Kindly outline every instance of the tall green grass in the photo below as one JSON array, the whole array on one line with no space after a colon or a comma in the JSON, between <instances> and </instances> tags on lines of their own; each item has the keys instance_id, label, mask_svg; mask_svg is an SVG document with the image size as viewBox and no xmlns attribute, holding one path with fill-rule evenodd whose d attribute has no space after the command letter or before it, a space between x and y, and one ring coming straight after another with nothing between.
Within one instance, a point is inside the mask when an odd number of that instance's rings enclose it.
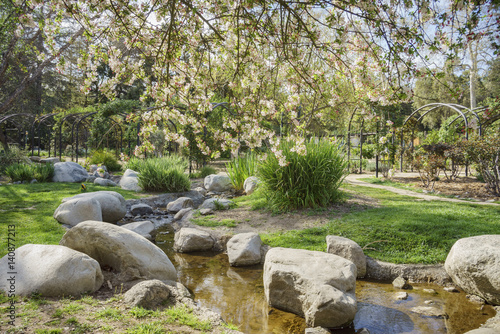
<instances>
[{"instance_id":1,"label":"tall green grass","mask_svg":"<svg viewBox=\"0 0 500 334\"><path fill-rule=\"evenodd\" d=\"M204 178L209 175L213 174L217 174L217 170L214 167L210 166L207 165L202 167L199 172L193 173L190 174L190 178Z\"/></svg>"},{"instance_id":2,"label":"tall green grass","mask_svg":"<svg viewBox=\"0 0 500 334\"><path fill-rule=\"evenodd\" d=\"M151 158L142 160L135 158L131 159L127 164L126 167L135 171L139 172L139 184L145 191L162 192L182 192L187 191L191 188L191 183L188 175L184 173L188 166L188 162L185 158L174 155L158 158Z\"/></svg>"},{"instance_id":3,"label":"tall green grass","mask_svg":"<svg viewBox=\"0 0 500 334\"><path fill-rule=\"evenodd\" d=\"M232 184L236 190L243 190L244 182L248 177L256 175L257 165L257 156L254 152L249 152L242 156L238 156L226 164L227 173L231 180Z\"/></svg>"},{"instance_id":4,"label":"tall green grass","mask_svg":"<svg viewBox=\"0 0 500 334\"><path fill-rule=\"evenodd\" d=\"M54 175L54 165L49 163L47 164L31 164L15 163L5 168L5 174L14 182L20 181L22 182L24 181L29 182L35 178L38 182L51 182Z\"/></svg>"},{"instance_id":5,"label":"tall green grass","mask_svg":"<svg viewBox=\"0 0 500 334\"><path fill-rule=\"evenodd\" d=\"M288 163L285 167L280 166L278 160L271 152L264 161L258 165L258 175L272 211L279 212L312 207L323 207L340 199L342 194L338 189L347 173L347 163L340 148L327 141L320 140L306 143L307 154L301 155L292 151L294 144L284 140L279 146Z\"/></svg>"},{"instance_id":6,"label":"tall green grass","mask_svg":"<svg viewBox=\"0 0 500 334\"><path fill-rule=\"evenodd\" d=\"M114 153L113 153L109 151L100 150L92 153L92 155L88 158L87 163L88 164L97 164L106 166L107 170L110 171L120 171L122 167L118 161Z\"/></svg>"}]
</instances>

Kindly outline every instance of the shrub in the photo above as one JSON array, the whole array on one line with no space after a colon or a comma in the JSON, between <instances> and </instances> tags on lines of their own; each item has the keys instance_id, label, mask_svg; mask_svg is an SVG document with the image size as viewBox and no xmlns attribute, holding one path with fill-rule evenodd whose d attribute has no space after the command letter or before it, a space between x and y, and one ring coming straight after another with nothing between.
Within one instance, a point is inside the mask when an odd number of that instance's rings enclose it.
<instances>
[{"instance_id":1,"label":"shrub","mask_svg":"<svg viewBox=\"0 0 500 334\"><path fill-rule=\"evenodd\" d=\"M27 156L27 151L19 149L17 146L11 146L10 145L9 150L1 150L0 153L0 173L4 173L6 168L10 165L12 164L19 163L29 163L30 161Z\"/></svg>"},{"instance_id":2,"label":"shrub","mask_svg":"<svg viewBox=\"0 0 500 334\"><path fill-rule=\"evenodd\" d=\"M54 174L54 164L23 164L17 163L13 164L6 168L5 173L13 182L22 181L20 182L26 181L28 182L35 179L39 182L50 182Z\"/></svg>"},{"instance_id":3,"label":"shrub","mask_svg":"<svg viewBox=\"0 0 500 334\"><path fill-rule=\"evenodd\" d=\"M91 165L92 164L105 165L108 171L120 171L122 167L113 153L108 151L98 150L100 151L97 151L93 152L92 156L87 160L87 164Z\"/></svg>"},{"instance_id":4,"label":"shrub","mask_svg":"<svg viewBox=\"0 0 500 334\"><path fill-rule=\"evenodd\" d=\"M200 177L203 178L204 178L209 175L216 174L217 174L217 170L213 167L209 166L203 166L200 171Z\"/></svg>"},{"instance_id":5,"label":"shrub","mask_svg":"<svg viewBox=\"0 0 500 334\"><path fill-rule=\"evenodd\" d=\"M441 151L441 146L435 146L441 144L437 144L433 145L423 145L422 147L415 151L415 156L413 162L413 166L418 172L421 180L424 187L430 187L433 191L435 182L439 179L439 175L441 171L446 168L446 159L442 150Z\"/></svg>"},{"instance_id":6,"label":"shrub","mask_svg":"<svg viewBox=\"0 0 500 334\"><path fill-rule=\"evenodd\" d=\"M458 149L463 152L466 158L477 166L478 171L486 183L489 192L496 196L500 196L500 136L485 136L481 138L473 138L469 140L464 140L457 143Z\"/></svg>"},{"instance_id":7,"label":"shrub","mask_svg":"<svg viewBox=\"0 0 500 334\"><path fill-rule=\"evenodd\" d=\"M157 158L153 158L142 160L135 158L130 159L126 166L126 167L139 172L139 185L145 190L158 192L162 191L167 192L180 192L187 191L191 188L191 183L188 176L184 172L188 166L187 160L179 156L173 155L167 157Z\"/></svg>"},{"instance_id":8,"label":"shrub","mask_svg":"<svg viewBox=\"0 0 500 334\"><path fill-rule=\"evenodd\" d=\"M203 166L199 172L195 173L192 173L188 176L191 178L204 178L209 175L213 174L217 174L217 170L213 167L209 166Z\"/></svg>"},{"instance_id":9,"label":"shrub","mask_svg":"<svg viewBox=\"0 0 500 334\"><path fill-rule=\"evenodd\" d=\"M251 176L255 176L256 174L257 158L255 153L249 152L242 156L238 156L230 161L226 166L227 172L231 180L232 184L236 190L243 190L244 181Z\"/></svg>"},{"instance_id":10,"label":"shrub","mask_svg":"<svg viewBox=\"0 0 500 334\"><path fill-rule=\"evenodd\" d=\"M280 166L274 154L268 154L266 159L258 165L258 175L261 181L261 186L271 208L275 211L283 211L311 207L324 207L341 198L341 193L338 189L346 175L347 163L343 153L339 147L328 142L321 140L317 142L311 141L306 144L307 153L303 156L292 151L293 144L288 142L281 143L280 148L288 163L284 168Z\"/></svg>"}]
</instances>

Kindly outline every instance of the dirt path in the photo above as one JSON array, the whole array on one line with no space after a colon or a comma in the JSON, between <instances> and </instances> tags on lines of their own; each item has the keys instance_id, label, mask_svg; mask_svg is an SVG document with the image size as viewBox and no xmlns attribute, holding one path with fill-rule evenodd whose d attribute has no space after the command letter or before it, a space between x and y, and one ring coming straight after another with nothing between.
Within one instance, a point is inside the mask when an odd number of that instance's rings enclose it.
<instances>
[{"instance_id":1,"label":"dirt path","mask_svg":"<svg viewBox=\"0 0 500 334\"><path fill-rule=\"evenodd\" d=\"M430 201L436 200L439 201L443 201L459 203L465 203L482 205L486 205L499 206L499 204L495 203L479 201L469 201L451 198L437 196L435 195L429 195L408 190L396 188L395 187L375 184L373 184L359 180L359 179L364 178L371 176L370 174L350 174L346 177L345 181L353 185L375 188L387 190L401 195L409 196L418 198L423 200ZM418 176L418 174L413 175L409 173L396 173L395 177L412 176Z\"/></svg>"}]
</instances>

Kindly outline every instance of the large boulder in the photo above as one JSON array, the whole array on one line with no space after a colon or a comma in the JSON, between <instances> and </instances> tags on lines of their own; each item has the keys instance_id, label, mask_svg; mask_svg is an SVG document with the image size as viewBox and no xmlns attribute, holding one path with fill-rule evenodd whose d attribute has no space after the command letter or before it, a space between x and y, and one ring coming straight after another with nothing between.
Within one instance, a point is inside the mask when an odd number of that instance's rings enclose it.
<instances>
[{"instance_id":1,"label":"large boulder","mask_svg":"<svg viewBox=\"0 0 500 334\"><path fill-rule=\"evenodd\" d=\"M132 205L130 210L132 215L136 216L139 215L146 215L153 214L153 209L150 205L143 203L137 203L139 204Z\"/></svg>"},{"instance_id":2,"label":"large boulder","mask_svg":"<svg viewBox=\"0 0 500 334\"><path fill-rule=\"evenodd\" d=\"M219 192L223 192L228 191L233 188L231 181L231 180L227 175L219 174L212 174L207 176L206 176L204 180L204 186L207 191Z\"/></svg>"},{"instance_id":3,"label":"large boulder","mask_svg":"<svg viewBox=\"0 0 500 334\"><path fill-rule=\"evenodd\" d=\"M176 213L173 219L173 221L178 221L184 218L187 214L193 210L193 208L186 208L182 209Z\"/></svg>"},{"instance_id":4,"label":"large boulder","mask_svg":"<svg viewBox=\"0 0 500 334\"><path fill-rule=\"evenodd\" d=\"M142 191L142 189L139 185L138 173L130 169L127 169L120 180L119 184L122 189L135 191L137 192Z\"/></svg>"},{"instance_id":5,"label":"large boulder","mask_svg":"<svg viewBox=\"0 0 500 334\"><path fill-rule=\"evenodd\" d=\"M360 278L364 277L366 273L366 258L364 253L361 247L355 242L347 238L339 236L330 235L326 237L327 247L327 251L328 253L337 255L349 260L355 264L357 268L357 277Z\"/></svg>"},{"instance_id":6,"label":"large boulder","mask_svg":"<svg viewBox=\"0 0 500 334\"><path fill-rule=\"evenodd\" d=\"M258 178L254 176L251 176L246 179L245 179L243 187L246 194L249 195L253 193L257 187L259 183L259 179Z\"/></svg>"},{"instance_id":7,"label":"large boulder","mask_svg":"<svg viewBox=\"0 0 500 334\"><path fill-rule=\"evenodd\" d=\"M167 256L161 249L143 237L134 232L121 227L110 224L105 224L95 221L87 221L79 224L73 228L67 231L60 242L60 244L84 253L98 261L101 266L108 266L120 273L121 278L124 282L142 279L177 280L177 274L176 270Z\"/></svg>"},{"instance_id":8,"label":"large boulder","mask_svg":"<svg viewBox=\"0 0 500 334\"><path fill-rule=\"evenodd\" d=\"M54 164L54 171L53 182L81 182L86 181L89 175L85 168L78 164L74 162L58 162Z\"/></svg>"},{"instance_id":9,"label":"large boulder","mask_svg":"<svg viewBox=\"0 0 500 334\"><path fill-rule=\"evenodd\" d=\"M159 280L148 280L139 283L135 285L129 290L124 294L124 302L132 306L136 306L141 307L148 309L152 309L160 305L166 301L170 296L170 292L171 288L164 283Z\"/></svg>"},{"instance_id":10,"label":"large boulder","mask_svg":"<svg viewBox=\"0 0 500 334\"><path fill-rule=\"evenodd\" d=\"M186 208L193 208L194 204L192 199L188 197L180 197L174 201L168 203L166 208L168 212L176 213Z\"/></svg>"},{"instance_id":11,"label":"large boulder","mask_svg":"<svg viewBox=\"0 0 500 334\"><path fill-rule=\"evenodd\" d=\"M75 226L81 222L88 220L102 221L102 211L100 203L96 199L90 198L79 198L77 199L71 199L66 201L60 205L58 207L55 211L53 216L58 222L72 226Z\"/></svg>"},{"instance_id":12,"label":"large boulder","mask_svg":"<svg viewBox=\"0 0 500 334\"><path fill-rule=\"evenodd\" d=\"M125 216L127 211L126 206L125 200L122 195L116 192L112 191L99 191L93 192L79 194L68 198L64 198L60 207L64 205L68 201L92 199L96 200L100 204L102 216L102 221L114 223L121 219Z\"/></svg>"},{"instance_id":13,"label":"large boulder","mask_svg":"<svg viewBox=\"0 0 500 334\"><path fill-rule=\"evenodd\" d=\"M28 296L35 292L48 297L67 296L77 296L84 293L94 292L100 288L103 282L103 276L98 262L87 255L66 247L55 245L43 245L27 244L18 248L15 252L15 262L13 270L8 270L9 255L4 256L0 261L0 289L7 293L12 289L15 295Z\"/></svg>"},{"instance_id":14,"label":"large boulder","mask_svg":"<svg viewBox=\"0 0 500 334\"><path fill-rule=\"evenodd\" d=\"M224 198L210 198L206 200L205 200L199 208L200 210L203 209L207 209L216 210L223 209L225 210L230 208L230 207L233 203L232 201Z\"/></svg>"},{"instance_id":15,"label":"large boulder","mask_svg":"<svg viewBox=\"0 0 500 334\"><path fill-rule=\"evenodd\" d=\"M228 241L227 246L227 251L229 262L231 266L246 266L258 264L261 262L261 249L262 243L260 237L257 233L250 232L248 233L241 233L234 236Z\"/></svg>"},{"instance_id":16,"label":"large boulder","mask_svg":"<svg viewBox=\"0 0 500 334\"><path fill-rule=\"evenodd\" d=\"M482 298L487 302L494 305L500 305L500 235L482 235L458 240L452 247L445 262L445 268L447 272L456 284L469 294L476 295Z\"/></svg>"},{"instance_id":17,"label":"large boulder","mask_svg":"<svg viewBox=\"0 0 500 334\"><path fill-rule=\"evenodd\" d=\"M94 184L102 186L117 186L117 184L111 180L106 178L98 177L93 181Z\"/></svg>"},{"instance_id":18,"label":"large boulder","mask_svg":"<svg viewBox=\"0 0 500 334\"><path fill-rule=\"evenodd\" d=\"M120 226L138 234L144 237L149 240L153 239L152 238L152 233L153 233L155 229L155 224L150 221L137 221L139 222L134 222L126 224Z\"/></svg>"},{"instance_id":19,"label":"large boulder","mask_svg":"<svg viewBox=\"0 0 500 334\"><path fill-rule=\"evenodd\" d=\"M356 266L350 261L336 255L321 252L295 249L273 248L266 254L263 277L265 295L270 306L290 312L305 317L307 327L314 327L319 326L329 328L342 326L351 323L354 319L357 307L355 294L356 272Z\"/></svg>"},{"instance_id":20,"label":"large boulder","mask_svg":"<svg viewBox=\"0 0 500 334\"><path fill-rule=\"evenodd\" d=\"M182 228L174 235L174 250L178 252L184 253L200 251L207 251L212 249L215 243L214 239L208 232L193 228Z\"/></svg>"}]
</instances>

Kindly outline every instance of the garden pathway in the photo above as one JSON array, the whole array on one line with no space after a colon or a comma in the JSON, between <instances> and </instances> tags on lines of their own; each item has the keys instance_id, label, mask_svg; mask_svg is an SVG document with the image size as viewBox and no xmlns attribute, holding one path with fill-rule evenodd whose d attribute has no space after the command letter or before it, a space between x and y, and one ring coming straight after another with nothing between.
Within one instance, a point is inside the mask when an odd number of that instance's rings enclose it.
<instances>
[{"instance_id":1,"label":"garden pathway","mask_svg":"<svg viewBox=\"0 0 500 334\"><path fill-rule=\"evenodd\" d=\"M436 195L432 195L421 193L416 192L409 190L397 188L391 186L387 186L383 185L373 184L359 180L359 179L368 177L373 176L370 174L349 174L345 180L349 183L353 185L375 188L387 190L393 192L397 194L414 197L418 198L422 200L430 201L434 200L461 203L467 203L472 204L485 205L500 206L500 204L489 202L477 201L471 201L452 198L442 197ZM415 173L396 173L396 177L401 177L408 176L406 177L419 176Z\"/></svg>"}]
</instances>

